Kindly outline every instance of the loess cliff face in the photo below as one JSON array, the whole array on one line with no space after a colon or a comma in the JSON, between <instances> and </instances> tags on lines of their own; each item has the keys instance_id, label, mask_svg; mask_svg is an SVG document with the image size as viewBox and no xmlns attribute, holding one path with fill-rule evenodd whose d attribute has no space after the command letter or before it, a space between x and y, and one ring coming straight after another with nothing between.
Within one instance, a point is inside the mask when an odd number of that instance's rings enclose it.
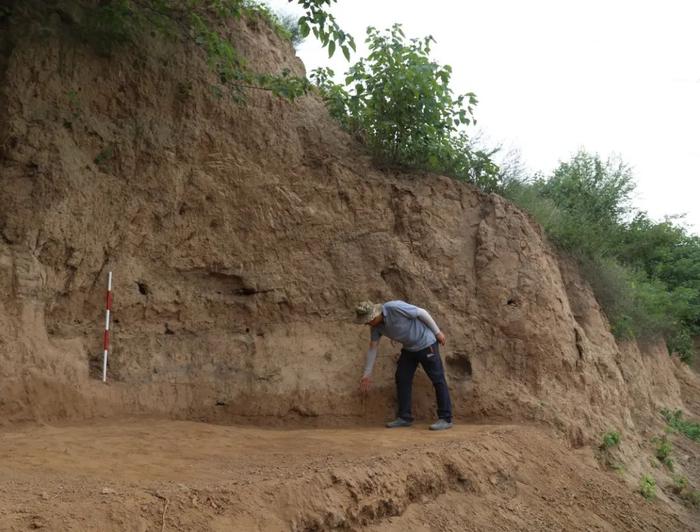
<instances>
[{"instance_id":1,"label":"loess cliff face","mask_svg":"<svg viewBox=\"0 0 700 532\"><path fill-rule=\"evenodd\" d=\"M393 359L399 348L384 340L375 371L373 392L364 399L357 390L368 337L367 329L352 324L352 308L359 299L404 299L428 309L449 338L443 351L457 416L537 420L553 424L579 446L613 425L633 432L639 421L664 407L683 408L672 360L661 346L642 351L635 345L617 346L590 290L573 265L557 256L531 218L503 199L440 176L380 173L354 141L339 129L315 95L289 104L261 91L249 91L245 106L211 93L211 75L198 50L187 45L154 40L147 50L126 49L107 60L62 35L56 18L56 31L40 36L5 32L0 68L0 419L12 421L145 412L216 421L358 423L390 417L394 402ZM291 47L264 27L249 23L231 29L236 45L258 70L304 72ZM99 381L106 272L114 271L113 349L107 386ZM432 418L433 400L430 383L419 373L414 394L418 416Z\"/></svg>"}]
</instances>

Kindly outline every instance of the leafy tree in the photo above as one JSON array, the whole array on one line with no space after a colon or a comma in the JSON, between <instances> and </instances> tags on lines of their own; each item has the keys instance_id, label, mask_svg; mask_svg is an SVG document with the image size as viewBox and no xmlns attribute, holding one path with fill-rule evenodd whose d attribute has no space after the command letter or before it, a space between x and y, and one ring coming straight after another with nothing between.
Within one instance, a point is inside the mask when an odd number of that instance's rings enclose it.
<instances>
[{"instance_id":1,"label":"leafy tree","mask_svg":"<svg viewBox=\"0 0 700 532\"><path fill-rule=\"evenodd\" d=\"M338 25L333 15L328 12L327 8L338 0L288 0L290 3L295 1L305 9L306 13L299 20L299 25L301 38L307 37L311 31L317 39L321 42L323 46L328 48L329 57L333 56L336 49L340 47L346 60L350 61L350 48L355 52L356 48L353 37L342 30Z\"/></svg>"},{"instance_id":2,"label":"leafy tree","mask_svg":"<svg viewBox=\"0 0 700 532\"><path fill-rule=\"evenodd\" d=\"M682 317L689 325L693 334L700 335L700 237L689 235L686 229L673 223L672 217L658 224L650 220L645 213L638 213L630 223L625 226L622 235L618 254L623 261L638 269L645 271L648 276L662 281L669 289L684 295L688 302L687 313Z\"/></svg>"},{"instance_id":3,"label":"leafy tree","mask_svg":"<svg viewBox=\"0 0 700 532\"><path fill-rule=\"evenodd\" d=\"M669 313L672 318L672 326L665 331L669 351L679 353L684 360L689 359L693 352L693 336L700 336L700 238L689 234L685 228L674 223L671 217L660 223L651 221L645 213L637 213L630 223L625 224L622 231L617 255L620 261L632 268L643 273L650 279L664 287L670 300L666 305L655 305Z\"/></svg>"},{"instance_id":4,"label":"leafy tree","mask_svg":"<svg viewBox=\"0 0 700 532\"><path fill-rule=\"evenodd\" d=\"M364 141L377 160L383 164L398 165L444 173L476 183L488 188L495 188L498 183L498 169L487 151L474 149L462 127L474 123L473 111L477 101L473 93L455 96L449 86L452 71L450 66L441 66L430 59L432 37L407 40L401 26L397 24L382 32L371 26L367 31L368 57L353 64L345 75L344 84L333 83L334 72L329 69L317 69L311 76L320 88L332 114L350 131Z\"/></svg>"},{"instance_id":5,"label":"leafy tree","mask_svg":"<svg viewBox=\"0 0 700 532\"><path fill-rule=\"evenodd\" d=\"M566 216L560 217L556 225L550 225L550 232L558 242L565 248L589 255L597 254L608 255L616 247L623 218L630 210L629 203L630 195L634 188L631 172L622 162L613 160L603 161L599 156L580 151L570 161L561 163L548 180L541 179L535 182L535 188L541 197L550 199Z\"/></svg>"},{"instance_id":6,"label":"leafy tree","mask_svg":"<svg viewBox=\"0 0 700 532\"><path fill-rule=\"evenodd\" d=\"M622 162L614 160L603 161L596 155L580 152L569 161L563 163L548 177L539 176L531 180L519 178L508 180L503 190L506 195L535 216L558 246L578 259L587 278L610 321L613 333L619 338L653 339L663 335L670 351L678 353L688 362L693 352L692 336L700 334L700 239L689 234L670 219L660 223L653 222L643 213L634 213L629 204L629 199L634 187L631 173Z\"/></svg>"}]
</instances>

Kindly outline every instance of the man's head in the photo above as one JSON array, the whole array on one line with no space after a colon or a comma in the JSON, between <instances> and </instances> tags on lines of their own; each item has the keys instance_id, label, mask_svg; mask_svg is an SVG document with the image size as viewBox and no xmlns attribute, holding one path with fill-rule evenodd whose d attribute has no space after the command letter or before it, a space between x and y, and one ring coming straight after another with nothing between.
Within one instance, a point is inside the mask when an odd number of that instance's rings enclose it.
<instances>
[{"instance_id":1,"label":"man's head","mask_svg":"<svg viewBox=\"0 0 700 532\"><path fill-rule=\"evenodd\" d=\"M356 314L356 323L361 324L367 324L376 325L381 321L382 311L382 304L375 304L370 301L363 301L358 304L355 310Z\"/></svg>"}]
</instances>

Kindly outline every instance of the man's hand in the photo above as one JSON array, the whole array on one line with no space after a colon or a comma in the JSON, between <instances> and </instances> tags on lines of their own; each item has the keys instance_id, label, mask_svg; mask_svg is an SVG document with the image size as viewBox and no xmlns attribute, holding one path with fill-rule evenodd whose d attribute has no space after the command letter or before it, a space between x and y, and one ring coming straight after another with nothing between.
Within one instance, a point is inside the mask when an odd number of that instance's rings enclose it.
<instances>
[{"instance_id":1,"label":"man's hand","mask_svg":"<svg viewBox=\"0 0 700 532\"><path fill-rule=\"evenodd\" d=\"M364 376L361 378L360 385L360 391L364 393L367 393L370 388L371 384L371 376Z\"/></svg>"},{"instance_id":2,"label":"man's hand","mask_svg":"<svg viewBox=\"0 0 700 532\"><path fill-rule=\"evenodd\" d=\"M436 336L437 340L439 343L439 344L444 346L446 342L446 338L444 334L442 332L438 332Z\"/></svg>"}]
</instances>

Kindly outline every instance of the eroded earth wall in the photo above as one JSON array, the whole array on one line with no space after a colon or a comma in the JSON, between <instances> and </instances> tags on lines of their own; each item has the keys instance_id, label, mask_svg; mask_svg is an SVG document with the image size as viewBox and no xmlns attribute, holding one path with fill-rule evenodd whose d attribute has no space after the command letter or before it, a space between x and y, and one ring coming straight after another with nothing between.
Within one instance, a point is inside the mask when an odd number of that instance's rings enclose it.
<instances>
[{"instance_id":1,"label":"eroded earth wall","mask_svg":"<svg viewBox=\"0 0 700 532\"><path fill-rule=\"evenodd\" d=\"M682 404L671 361L663 348L618 347L590 290L571 263L557 257L532 219L503 199L443 177L378 171L356 142L339 129L315 95L288 104L262 91L249 91L244 106L212 90L213 76L195 47L157 39L140 49L126 48L105 59L65 34L65 21L54 16L52 31L5 32L0 77L0 418L6 421L145 412L220 421L358 423L390 417L394 399L393 358L400 348L383 341L375 372L375 390L365 399L357 392L369 331L350 322L356 301L403 299L428 309L449 338L443 351L457 416L541 420L559 427L577 445L610 426L633 428L636 418ZM263 71L304 72L291 47L266 28L251 22L231 29L233 39L251 64ZM114 271L114 321L108 386L99 382L106 272ZM414 399L419 417L432 417L432 390L425 376L419 374Z\"/></svg>"}]
</instances>

